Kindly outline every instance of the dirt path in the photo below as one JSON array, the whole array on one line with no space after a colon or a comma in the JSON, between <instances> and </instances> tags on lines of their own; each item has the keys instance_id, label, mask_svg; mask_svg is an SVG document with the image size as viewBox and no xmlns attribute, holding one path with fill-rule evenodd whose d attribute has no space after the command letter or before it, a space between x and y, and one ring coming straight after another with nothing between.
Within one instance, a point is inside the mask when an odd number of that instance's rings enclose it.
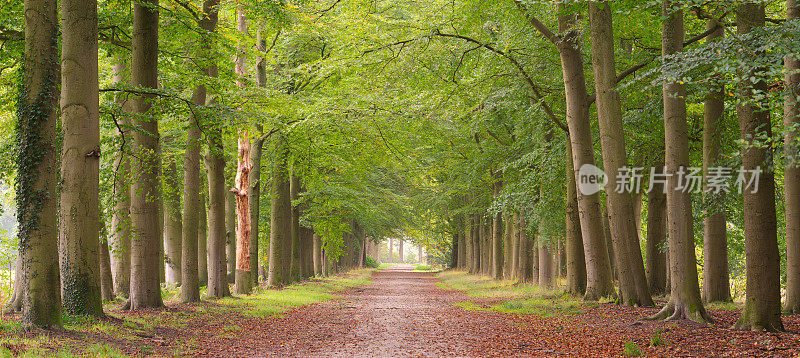
<instances>
[{"instance_id":1,"label":"dirt path","mask_svg":"<svg viewBox=\"0 0 800 358\"><path fill-rule=\"evenodd\" d=\"M783 319L790 333L767 334L729 329L738 316L738 312L713 310L712 314L718 322L705 327L686 321L677 322L644 321L640 319L656 312L658 308L637 308L605 304L592 304L573 312L554 315L517 315L488 310L466 310L453 304L467 301L480 308L497 302L466 296L463 292L438 288L436 277L429 273L411 272L412 266L396 266L374 274L372 284L343 292L340 298L296 309L279 318L256 318L241 321L243 329L234 336L219 335L219 328L204 327L205 334L199 337L200 349L193 352L197 356L224 357L522 357L620 357L624 346L632 342L642 349L641 355L651 357L794 357L800 350L800 319ZM664 338L664 345L650 346L653 333Z\"/></svg>"},{"instance_id":2,"label":"dirt path","mask_svg":"<svg viewBox=\"0 0 800 358\"><path fill-rule=\"evenodd\" d=\"M270 320L269 325L258 332L247 331L240 337L211 345L221 348L204 352L211 356L222 356L234 351L238 355L294 357L397 357L416 356L431 357L452 356L467 357L496 355L492 348L509 331L515 331L518 325L506 315L496 313L467 311L452 304L468 299L459 292L441 289L436 286L437 279L430 273L412 272L413 266L396 266L374 273L372 284L345 292L341 298L297 309L280 318Z\"/></svg>"}]
</instances>

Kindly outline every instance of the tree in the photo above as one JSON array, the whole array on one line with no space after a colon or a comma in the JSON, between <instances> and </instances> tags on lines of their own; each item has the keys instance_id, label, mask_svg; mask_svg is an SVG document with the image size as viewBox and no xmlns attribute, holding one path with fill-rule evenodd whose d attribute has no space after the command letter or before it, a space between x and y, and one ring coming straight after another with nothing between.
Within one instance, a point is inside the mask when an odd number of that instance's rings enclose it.
<instances>
[{"instance_id":1,"label":"tree","mask_svg":"<svg viewBox=\"0 0 800 358\"><path fill-rule=\"evenodd\" d=\"M132 173L135 173L131 191L131 214L132 224L131 257L131 284L128 304L131 310L153 307L159 307L163 305L160 291L159 264L160 233L158 203L157 199L160 195L158 181L159 167L158 150L159 134L157 121L150 112L154 95L149 93L136 95L132 103L132 112L137 114L133 119L132 124L136 129L133 133L133 151L136 155L132 163ZM158 19L157 0L144 0L134 4L131 75L133 85L154 92L158 87Z\"/></svg>"},{"instance_id":2,"label":"tree","mask_svg":"<svg viewBox=\"0 0 800 358\"><path fill-rule=\"evenodd\" d=\"M225 207L226 217L226 248L227 270L228 283L235 283L236 267L236 211L236 200L234 192L230 192L226 197Z\"/></svg>"},{"instance_id":3,"label":"tree","mask_svg":"<svg viewBox=\"0 0 800 358\"><path fill-rule=\"evenodd\" d=\"M58 166L57 104L59 96L58 79L60 68L58 63L57 44L58 29L57 2L53 0L24 0L25 32L23 65L17 108L17 144L20 148L16 159L18 178L16 195L20 262L21 262L22 311L21 322L24 327L56 328L61 326L61 300L59 281L57 209L58 205L56 193L57 173L52 169Z\"/></svg>"},{"instance_id":4,"label":"tree","mask_svg":"<svg viewBox=\"0 0 800 358\"><path fill-rule=\"evenodd\" d=\"M182 277L181 269L182 261L182 227L180 193L182 186L177 176L177 167L174 160L171 159L164 172L164 196L163 194L165 204L163 217L164 227L165 268L166 280L167 284L180 285Z\"/></svg>"},{"instance_id":5,"label":"tree","mask_svg":"<svg viewBox=\"0 0 800 358\"><path fill-rule=\"evenodd\" d=\"M118 135L123 143L114 162L114 166L117 170L112 186L114 201L114 206L111 225L110 246L112 276L115 296L128 297L130 286L131 259L130 246L131 242L130 191L130 162L128 155L130 132L127 116L121 116L118 121ZM127 66L125 60L119 59L113 64L113 84L121 84L124 80L124 75ZM130 109L122 94L117 94L116 99L116 104L123 109Z\"/></svg>"},{"instance_id":6,"label":"tree","mask_svg":"<svg viewBox=\"0 0 800 358\"><path fill-rule=\"evenodd\" d=\"M268 287L278 287L289 282L290 267L286 264L291 262L291 195L288 162L289 148L283 133L276 131L274 141L275 157L273 163L273 169L271 191L272 200L271 209L270 252L268 274Z\"/></svg>"},{"instance_id":7,"label":"tree","mask_svg":"<svg viewBox=\"0 0 800 358\"><path fill-rule=\"evenodd\" d=\"M724 210L718 203L724 203L724 191L709 196L707 185L709 174L709 168L716 166L720 159L719 153L721 144L724 116L724 84L715 84L705 98L703 117L703 172L706 186L704 191L706 204L711 207L708 214L704 219L704 247L703 286L702 297L707 302L721 301L725 302L731 301L731 297L729 284L726 217ZM708 37L708 41L716 41L724 36L724 30L715 19L708 20L707 29L714 30Z\"/></svg>"},{"instance_id":8,"label":"tree","mask_svg":"<svg viewBox=\"0 0 800 358\"><path fill-rule=\"evenodd\" d=\"M182 302L192 302L200 300L199 285L207 281L206 264L206 230L205 205L201 202L200 157L202 144L201 137L201 130L202 116L198 113L192 113L192 122L189 126L187 134L187 144L184 156L183 205L181 272L182 276L181 297ZM209 60L211 56L210 52L211 44L208 32L214 32L218 19L218 0L204 0L202 16L197 20L201 30L206 31L202 34L200 50L205 60ZM198 107L205 106L207 101L207 88L203 85L197 85L192 94L192 104ZM203 68L205 76L211 76L210 68Z\"/></svg>"},{"instance_id":9,"label":"tree","mask_svg":"<svg viewBox=\"0 0 800 358\"><path fill-rule=\"evenodd\" d=\"M788 314L795 314L800 313L800 153L798 146L798 135L800 131L800 105L798 105L798 86L800 86L800 59L795 56L788 56L783 60L786 72L784 80L787 92L784 103L784 114L786 163L784 176L785 194L785 212L787 257L786 272L787 276L786 301L783 311ZM797 0L787 0L786 4L787 20L797 20L800 16L800 10Z\"/></svg>"},{"instance_id":10,"label":"tree","mask_svg":"<svg viewBox=\"0 0 800 358\"><path fill-rule=\"evenodd\" d=\"M653 295L659 295L669 292L669 287L667 276L667 264L666 253L664 249L666 245L667 216L666 207L666 190L662 181L652 181L652 187L647 194L647 224L646 271L647 279L650 291ZM664 175L664 163L663 158L656 161L653 173L656 175Z\"/></svg>"},{"instance_id":11,"label":"tree","mask_svg":"<svg viewBox=\"0 0 800 358\"><path fill-rule=\"evenodd\" d=\"M671 285L670 299L663 309L653 317L670 319L687 319L700 322L706 322L712 320L704 309L700 295L696 264L690 191L683 187L687 184L679 182L679 173L689 169L689 149L686 120L685 87L677 80L665 80L662 92L664 107L665 145L665 158L667 181L666 188L669 246ZM683 50L684 34L683 11L675 8L675 3L669 0L662 3L664 18L662 33L662 54L665 62Z\"/></svg>"},{"instance_id":12,"label":"tree","mask_svg":"<svg viewBox=\"0 0 800 358\"><path fill-rule=\"evenodd\" d=\"M595 77L596 101L603 157L603 164L610 183L617 183L618 170L627 166L620 97L616 87L616 77L611 7L607 1L588 4L592 51L592 63ZM652 306L653 302L648 289L634 218L632 194L610 189L607 193L607 204L614 247L617 259L618 278L620 283L621 302L630 305Z\"/></svg>"},{"instance_id":13,"label":"tree","mask_svg":"<svg viewBox=\"0 0 800 358\"><path fill-rule=\"evenodd\" d=\"M753 145L758 138L771 138L769 104L762 94L767 92L767 84L765 80L756 76L763 68L749 68L741 76L742 80L737 84L739 95L743 102L737 105L736 111L742 140L745 144L742 150L742 170L752 173L759 169L763 171L760 175L758 186L752 190L743 189L746 275L746 299L742 314L734 327L742 329L780 331L784 329L781 319L780 274L780 258L777 242L777 221L775 207L775 186L771 155L768 148ZM764 26L766 18L764 5L747 2L736 8L737 34L743 36L760 27Z\"/></svg>"},{"instance_id":14,"label":"tree","mask_svg":"<svg viewBox=\"0 0 800 358\"><path fill-rule=\"evenodd\" d=\"M100 142L98 60L98 41L97 0L65 0L61 2L62 24L63 22L61 59L62 63L61 117L62 138L59 219L59 254L62 302L65 313L103 316L98 252L100 239L99 172Z\"/></svg>"},{"instance_id":15,"label":"tree","mask_svg":"<svg viewBox=\"0 0 800 358\"><path fill-rule=\"evenodd\" d=\"M503 228L502 213L497 211L492 217L492 249L491 253L492 257L492 269L491 274L494 279L499 280L503 278L503 262L504 258L503 251ZM498 181L493 188L495 197L499 195L502 187L502 182Z\"/></svg>"},{"instance_id":16,"label":"tree","mask_svg":"<svg viewBox=\"0 0 800 358\"><path fill-rule=\"evenodd\" d=\"M245 131L239 134L238 144L239 150L235 183L235 187L230 190L236 195L236 204L238 217L236 234L237 240L237 259L235 292L238 294L249 294L252 289L251 275L256 276L252 271L250 256L251 252L250 249L251 221L249 197L251 167L250 158L250 140Z\"/></svg>"},{"instance_id":17,"label":"tree","mask_svg":"<svg viewBox=\"0 0 800 358\"><path fill-rule=\"evenodd\" d=\"M566 184L567 191L566 206L566 238L565 243L567 279L567 291L573 294L581 295L585 294L587 277L583 238L582 236L578 211L578 205L577 190L571 145L567 143L566 148Z\"/></svg>"}]
</instances>

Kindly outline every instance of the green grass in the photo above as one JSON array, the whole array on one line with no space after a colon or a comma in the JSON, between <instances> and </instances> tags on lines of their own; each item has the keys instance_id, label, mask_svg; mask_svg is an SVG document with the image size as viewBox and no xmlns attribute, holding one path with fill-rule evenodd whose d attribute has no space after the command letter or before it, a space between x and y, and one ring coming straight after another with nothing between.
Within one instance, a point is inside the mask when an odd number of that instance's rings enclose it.
<instances>
[{"instance_id":1,"label":"green grass","mask_svg":"<svg viewBox=\"0 0 800 358\"><path fill-rule=\"evenodd\" d=\"M432 272L439 271L438 269L422 264L417 264L413 271L416 272Z\"/></svg>"},{"instance_id":2,"label":"green grass","mask_svg":"<svg viewBox=\"0 0 800 358\"><path fill-rule=\"evenodd\" d=\"M628 357L638 357L642 356L642 352L640 347L634 342L630 341L628 341L624 343L623 354L623 356Z\"/></svg>"},{"instance_id":3,"label":"green grass","mask_svg":"<svg viewBox=\"0 0 800 358\"><path fill-rule=\"evenodd\" d=\"M199 349L197 337L185 327L194 321L210 321L228 314L237 313L251 317L266 317L280 315L294 308L334 298L337 291L370 283L374 269L360 269L325 278L315 278L288 286L280 290L275 290L257 287L251 295L212 300L197 304L147 313L132 315L115 313L110 310L117 307L121 302L113 301L105 302L108 315L123 321L92 318L94 317L64 315L62 319L65 330L76 333L76 339L62 337L55 339L42 334L31 337L24 337L17 322L0 322L0 330L5 331L0 337L0 358L15 356L26 357L126 357L123 353L102 338L94 342L92 337L103 336L109 337L137 350L136 355L163 354L142 336L152 335L155 328L169 328L183 331L179 340L173 342L169 349L177 355ZM237 324L224 324L218 333L222 336L235 337L243 328ZM178 298L170 287L161 295L174 298L167 304L176 303ZM11 350L2 346L7 345Z\"/></svg>"},{"instance_id":4,"label":"green grass","mask_svg":"<svg viewBox=\"0 0 800 358\"><path fill-rule=\"evenodd\" d=\"M534 315L544 318L567 315L576 315L581 313L586 309L596 306L596 303L585 302L579 297L575 297L557 290L547 290L532 284L522 284L509 280L496 281L488 277L476 275L471 275L463 271L450 270L436 274L441 281L437 284L440 288L462 290L470 297L496 299L501 302L489 306L476 304L470 301L457 303L456 306L469 310L490 310L507 313L525 315Z\"/></svg>"},{"instance_id":5,"label":"green grass","mask_svg":"<svg viewBox=\"0 0 800 358\"><path fill-rule=\"evenodd\" d=\"M396 263L381 263L378 267L379 271L380 270L392 267L400 264Z\"/></svg>"}]
</instances>

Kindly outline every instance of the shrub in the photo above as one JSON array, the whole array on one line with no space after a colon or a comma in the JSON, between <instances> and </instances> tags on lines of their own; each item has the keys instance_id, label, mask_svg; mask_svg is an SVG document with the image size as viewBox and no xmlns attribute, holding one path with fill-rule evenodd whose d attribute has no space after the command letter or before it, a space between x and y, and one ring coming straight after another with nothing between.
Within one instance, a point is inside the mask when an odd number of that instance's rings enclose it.
<instances>
[{"instance_id":1,"label":"shrub","mask_svg":"<svg viewBox=\"0 0 800 358\"><path fill-rule=\"evenodd\" d=\"M366 257L364 264L365 267L370 268L378 268L379 266L378 262L374 259L370 257Z\"/></svg>"}]
</instances>

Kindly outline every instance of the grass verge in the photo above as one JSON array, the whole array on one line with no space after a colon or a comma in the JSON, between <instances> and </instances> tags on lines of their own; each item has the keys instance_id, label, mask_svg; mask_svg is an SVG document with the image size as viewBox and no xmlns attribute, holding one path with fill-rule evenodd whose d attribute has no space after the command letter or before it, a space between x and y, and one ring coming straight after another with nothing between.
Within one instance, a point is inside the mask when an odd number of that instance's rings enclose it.
<instances>
[{"instance_id":1,"label":"grass verge","mask_svg":"<svg viewBox=\"0 0 800 358\"><path fill-rule=\"evenodd\" d=\"M279 290L256 287L252 295L231 297L194 303L181 304L172 286L165 288L163 294L167 299L165 308L126 312L119 309L120 303L116 301L105 302L107 318L102 319L80 316L63 316L64 330L48 331L40 330L22 331L18 323L19 315L5 315L0 323L0 357L119 357L155 355L162 356L189 356L201 346L197 343L202 341L197 328L215 327L213 334L234 338L243 328L237 323L243 320L259 320L283 314L291 309L335 298L337 291L368 284L374 269L360 269L325 278L315 278L288 286Z\"/></svg>"}]
</instances>

